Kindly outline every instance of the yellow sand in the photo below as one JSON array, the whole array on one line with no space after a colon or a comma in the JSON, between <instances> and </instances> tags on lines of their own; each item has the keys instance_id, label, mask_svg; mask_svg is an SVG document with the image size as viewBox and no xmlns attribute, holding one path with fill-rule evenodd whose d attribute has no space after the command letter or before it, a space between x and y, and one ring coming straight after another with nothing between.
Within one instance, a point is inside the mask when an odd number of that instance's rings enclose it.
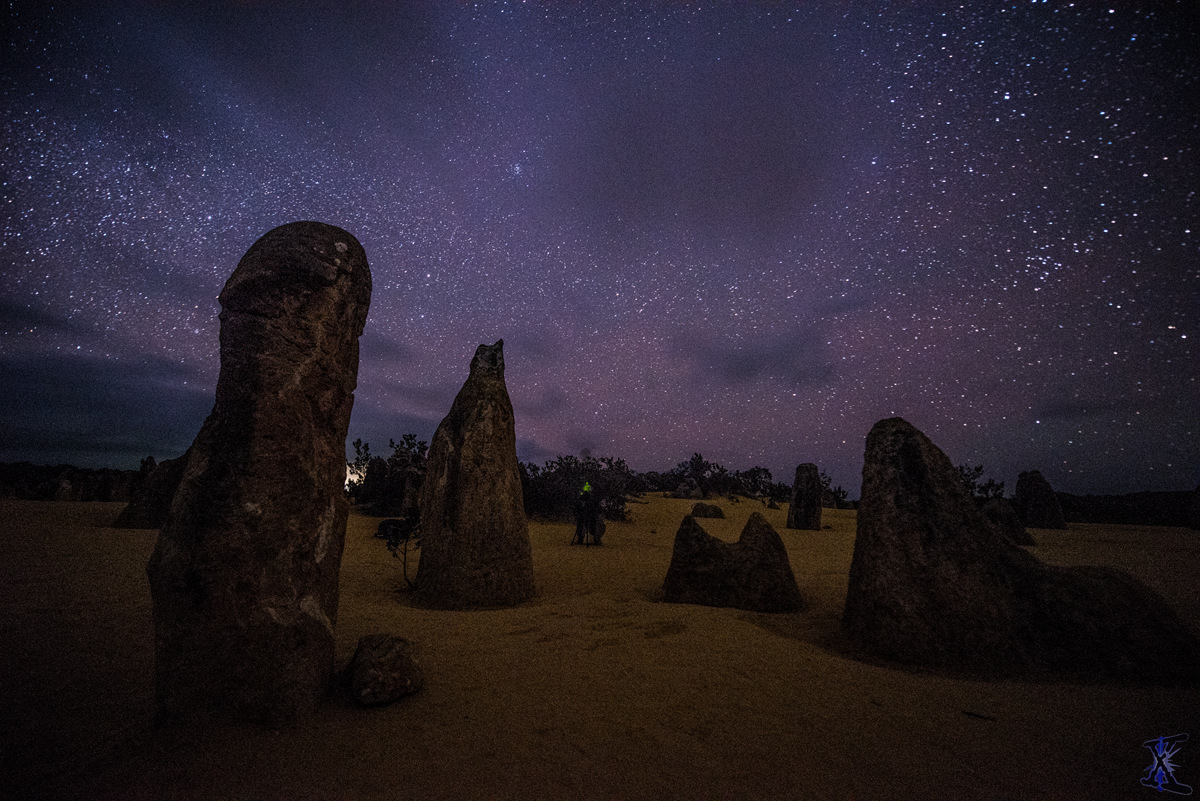
<instances>
[{"instance_id":1,"label":"yellow sand","mask_svg":"<svg viewBox=\"0 0 1200 801\"><path fill-rule=\"evenodd\" d=\"M734 540L751 511L763 511L784 537L807 608L796 614L768 615L658 601L675 531L691 503L652 496L632 505L630 523L610 523L603 548L571 547L568 525L533 524L531 532L539 596L516 609L447 613L413 608L402 588L400 564L372 534L378 519L351 516L347 534L338 625L339 664L348 660L361 634L393 632L417 642L427 681L421 693L382 709L358 709L342 696L331 699L317 716L283 733L226 725L193 729L152 727L152 631L145 569L157 532L109 529L121 505L0 501L0 785L14 798L156 799L911 799L1151 799L1160 795L1138 784L1151 760L1142 742L1187 731L1194 739L1179 752L1180 780L1200 786L1200 688L967 680L865 664L843 656L837 632L853 544L855 513L825 510L826 531L785 531L786 509L768 511L755 501L719 502L731 519L700 521L711 534ZM1035 531L1037 555L1056 564L1110 564L1125 567L1161 592L1195 629L1200 627L1200 536L1182 529L1074 525L1066 532Z\"/></svg>"}]
</instances>

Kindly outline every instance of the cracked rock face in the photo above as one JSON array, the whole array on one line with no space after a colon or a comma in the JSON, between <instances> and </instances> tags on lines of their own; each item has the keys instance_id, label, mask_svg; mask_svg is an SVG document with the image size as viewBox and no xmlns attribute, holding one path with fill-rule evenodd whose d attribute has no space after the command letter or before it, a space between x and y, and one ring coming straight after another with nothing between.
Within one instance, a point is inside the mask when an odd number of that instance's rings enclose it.
<instances>
[{"instance_id":1,"label":"cracked rock face","mask_svg":"<svg viewBox=\"0 0 1200 801\"><path fill-rule=\"evenodd\" d=\"M348 507L344 498L345 442L357 377L359 345L371 294L371 278L363 246L345 230L317 222L296 222L273 229L256 242L244 256L221 292L220 371L214 408L195 439L149 565L155 634L156 696L160 718L206 717L215 714L279 725L313 709L327 691L332 675L339 572Z\"/></svg>"},{"instance_id":2,"label":"cracked rock face","mask_svg":"<svg viewBox=\"0 0 1200 801\"><path fill-rule=\"evenodd\" d=\"M471 363L469 376L435 433L429 449L426 475L420 493L421 553L416 582L418 594L430 606L455 609L516 605L535 594L532 557L515 447L515 419L504 379L503 340L491 345L480 345Z\"/></svg>"}]
</instances>

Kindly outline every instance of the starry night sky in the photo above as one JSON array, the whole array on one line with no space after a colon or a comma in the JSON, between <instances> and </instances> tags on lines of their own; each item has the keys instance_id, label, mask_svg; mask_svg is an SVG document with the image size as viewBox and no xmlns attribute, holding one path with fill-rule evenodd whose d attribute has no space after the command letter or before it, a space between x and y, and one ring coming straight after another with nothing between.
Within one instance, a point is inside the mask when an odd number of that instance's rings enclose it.
<instances>
[{"instance_id":1,"label":"starry night sky","mask_svg":"<svg viewBox=\"0 0 1200 801\"><path fill-rule=\"evenodd\" d=\"M378 3L74 4L14 4L4 11L0 86L3 108L0 168L0 460L123 467L182 454L210 410L219 367L216 296L245 250L268 229L301 218L345 227L365 245L375 281L350 432L380 450L407 431L428 439L462 383L476 345L503 337L521 459L537 462L565 453L621 456L636 470L666 470L697 451L733 470L761 464L789 483L796 464L812 460L857 497L865 435L876 420L900 414L923 430L957 463L981 464L1012 491L1018 470L1040 469L1057 490L1095 493L1193 488L1200 479L1200 219L1200 43L1197 4L1011 3Z\"/></svg>"}]
</instances>

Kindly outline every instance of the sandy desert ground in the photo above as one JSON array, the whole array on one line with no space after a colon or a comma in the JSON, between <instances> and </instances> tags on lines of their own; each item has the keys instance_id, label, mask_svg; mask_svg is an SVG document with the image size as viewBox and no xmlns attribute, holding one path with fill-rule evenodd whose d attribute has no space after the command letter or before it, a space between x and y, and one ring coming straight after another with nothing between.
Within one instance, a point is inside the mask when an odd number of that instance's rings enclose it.
<instances>
[{"instance_id":1,"label":"sandy desert ground","mask_svg":"<svg viewBox=\"0 0 1200 801\"><path fill-rule=\"evenodd\" d=\"M197 729L152 727L152 638L146 564L157 532L108 529L122 505L0 501L0 785L8 798L261 800L312 799L1154 799L1166 797L1138 783L1152 759L1143 741L1187 731L1193 738L1177 756L1179 779L1200 789L1200 687L974 680L921 673L851 660L836 635L854 539L855 512L826 510L823 532L784 531L785 509L765 512L785 540L807 609L781 616L659 602L676 528L691 502L651 496L633 505L629 523L610 523L604 548L570 547L567 525L531 525L539 597L519 608L451 613L413 608L402 590L400 564L372 534L378 520L352 515L347 531L338 626L339 663L347 662L360 635L390 631L417 642L427 681L422 692L386 708L362 710L340 695L304 724L279 733L228 724ZM1074 525L1066 532L1035 531L1035 554L1055 564L1104 564L1124 567L1162 593L1195 630L1200 628L1200 536L1185 529ZM709 532L732 541L758 503L721 501L730 519L701 521Z\"/></svg>"}]
</instances>

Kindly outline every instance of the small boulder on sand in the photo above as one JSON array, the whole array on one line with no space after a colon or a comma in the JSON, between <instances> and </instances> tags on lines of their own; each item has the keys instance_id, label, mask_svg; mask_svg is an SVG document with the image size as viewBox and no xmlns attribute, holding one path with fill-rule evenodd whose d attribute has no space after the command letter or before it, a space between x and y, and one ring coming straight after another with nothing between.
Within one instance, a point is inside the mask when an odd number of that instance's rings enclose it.
<instances>
[{"instance_id":1,"label":"small boulder on sand","mask_svg":"<svg viewBox=\"0 0 1200 801\"><path fill-rule=\"evenodd\" d=\"M423 685L423 673L413 654L412 644L407 639L385 634L372 634L360 638L356 651L347 669L351 693L355 700L363 706L381 706L417 692Z\"/></svg>"},{"instance_id":2,"label":"small boulder on sand","mask_svg":"<svg viewBox=\"0 0 1200 801\"><path fill-rule=\"evenodd\" d=\"M705 518L724 519L725 515L721 507L715 504L699 503L694 504L690 515L695 518Z\"/></svg>"}]
</instances>

